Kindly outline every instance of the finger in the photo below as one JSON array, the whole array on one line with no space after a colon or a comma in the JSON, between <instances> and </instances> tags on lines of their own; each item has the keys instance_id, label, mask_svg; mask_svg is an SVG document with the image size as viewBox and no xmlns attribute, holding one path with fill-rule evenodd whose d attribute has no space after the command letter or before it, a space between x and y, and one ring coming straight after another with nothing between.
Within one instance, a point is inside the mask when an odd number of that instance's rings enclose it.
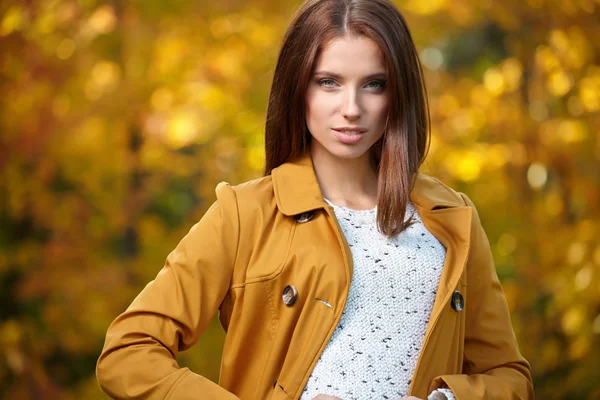
<instances>
[{"instance_id":1,"label":"finger","mask_svg":"<svg viewBox=\"0 0 600 400\"><path fill-rule=\"evenodd\" d=\"M337 397L323 394L320 394L313 398L313 400L342 400L342 399Z\"/></svg>"}]
</instances>

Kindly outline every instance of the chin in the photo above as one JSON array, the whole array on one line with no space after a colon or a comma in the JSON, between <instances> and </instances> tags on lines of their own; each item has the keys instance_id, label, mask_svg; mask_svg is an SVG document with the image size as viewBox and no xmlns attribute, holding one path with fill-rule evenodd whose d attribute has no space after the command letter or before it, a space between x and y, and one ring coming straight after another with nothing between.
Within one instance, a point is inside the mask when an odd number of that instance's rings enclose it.
<instances>
[{"instance_id":1,"label":"chin","mask_svg":"<svg viewBox=\"0 0 600 400\"><path fill-rule=\"evenodd\" d=\"M320 153L324 153L328 157L347 160L361 158L367 156L370 146L369 147L353 145L344 145L336 143L329 144L326 146L322 146L319 142L317 150Z\"/></svg>"}]
</instances>

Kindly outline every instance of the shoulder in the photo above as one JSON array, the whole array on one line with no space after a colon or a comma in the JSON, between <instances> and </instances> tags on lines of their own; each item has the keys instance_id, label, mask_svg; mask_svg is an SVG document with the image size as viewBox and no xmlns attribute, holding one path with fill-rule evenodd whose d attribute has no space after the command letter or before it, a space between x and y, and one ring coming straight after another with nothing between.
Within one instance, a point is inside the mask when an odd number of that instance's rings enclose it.
<instances>
[{"instance_id":1,"label":"shoulder","mask_svg":"<svg viewBox=\"0 0 600 400\"><path fill-rule=\"evenodd\" d=\"M411 191L411 198L414 203L422 207L429 209L468 206L472 206L472 204L465 194L455 190L437 178L421 173L416 173Z\"/></svg>"},{"instance_id":2,"label":"shoulder","mask_svg":"<svg viewBox=\"0 0 600 400\"><path fill-rule=\"evenodd\" d=\"M240 183L236 185L232 186L232 188L235 192L237 196L245 199L252 198L258 200L268 200L273 197L273 185L272 176L268 175Z\"/></svg>"},{"instance_id":3,"label":"shoulder","mask_svg":"<svg viewBox=\"0 0 600 400\"><path fill-rule=\"evenodd\" d=\"M272 177L270 175L246 181L235 185L225 182L220 182L217 186L215 190L218 202L223 203L228 208L235 206L239 214L247 214L259 209L267 209L275 206Z\"/></svg>"}]
</instances>

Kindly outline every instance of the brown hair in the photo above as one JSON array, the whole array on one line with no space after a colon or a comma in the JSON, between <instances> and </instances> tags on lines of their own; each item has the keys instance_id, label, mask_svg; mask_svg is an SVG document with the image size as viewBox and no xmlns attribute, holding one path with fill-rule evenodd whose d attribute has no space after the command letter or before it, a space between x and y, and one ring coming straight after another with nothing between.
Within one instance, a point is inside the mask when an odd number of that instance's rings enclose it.
<instances>
[{"instance_id":1,"label":"brown hair","mask_svg":"<svg viewBox=\"0 0 600 400\"><path fill-rule=\"evenodd\" d=\"M286 31L273 78L267 113L265 137L266 162L265 175L271 174L272 169L286 162L295 160L309 150L311 136L306 125L305 99L308 86L316 61L324 46L333 38L347 36L365 36L377 43L383 54L389 77L387 84L390 93L388 123L384 135L371 149L374 169L378 174L378 204L377 223L380 231L389 236L395 235L411 224L404 221L413 176L423 162L429 146L429 114L425 85L417 51L405 20L397 8L389 0L308 0L301 7Z\"/></svg>"}]
</instances>

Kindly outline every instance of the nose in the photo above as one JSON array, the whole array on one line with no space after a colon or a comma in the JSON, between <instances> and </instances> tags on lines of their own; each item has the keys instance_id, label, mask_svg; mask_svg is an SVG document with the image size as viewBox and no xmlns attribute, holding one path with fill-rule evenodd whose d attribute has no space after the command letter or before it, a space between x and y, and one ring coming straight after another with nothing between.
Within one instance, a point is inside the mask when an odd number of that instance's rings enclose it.
<instances>
[{"instance_id":1,"label":"nose","mask_svg":"<svg viewBox=\"0 0 600 400\"><path fill-rule=\"evenodd\" d=\"M348 90L344 97L342 108L341 112L344 117L348 119L355 119L360 117L360 108L358 102L358 97L355 90Z\"/></svg>"}]
</instances>

